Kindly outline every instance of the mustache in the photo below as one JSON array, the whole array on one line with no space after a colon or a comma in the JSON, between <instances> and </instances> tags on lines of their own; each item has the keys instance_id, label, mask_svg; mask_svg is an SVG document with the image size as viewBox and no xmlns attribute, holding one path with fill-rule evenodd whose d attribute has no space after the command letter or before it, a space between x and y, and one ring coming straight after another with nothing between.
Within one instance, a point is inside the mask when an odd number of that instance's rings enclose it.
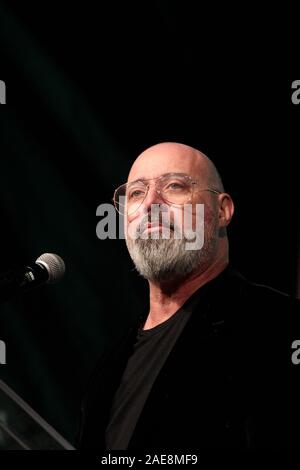
<instances>
[{"instance_id":1,"label":"mustache","mask_svg":"<svg viewBox=\"0 0 300 470\"><path fill-rule=\"evenodd\" d=\"M140 223L137 227L136 230L137 235L141 235L147 228L150 222L152 224L157 224L161 225L161 226L171 230L174 232L176 231L176 226L172 220L168 219L166 222L162 216L162 212L156 212L154 213L149 213L144 216Z\"/></svg>"}]
</instances>

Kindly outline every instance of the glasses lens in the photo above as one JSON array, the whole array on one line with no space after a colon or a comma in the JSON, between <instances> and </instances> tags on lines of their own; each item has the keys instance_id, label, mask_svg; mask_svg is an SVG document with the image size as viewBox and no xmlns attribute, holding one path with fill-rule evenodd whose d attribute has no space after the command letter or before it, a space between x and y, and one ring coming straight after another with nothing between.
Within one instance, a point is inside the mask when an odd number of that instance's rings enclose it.
<instances>
[{"instance_id":1,"label":"glasses lens","mask_svg":"<svg viewBox=\"0 0 300 470\"><path fill-rule=\"evenodd\" d=\"M181 205L187 203L191 199L193 186L191 181L189 177L182 175L167 175L159 180L159 190L164 200L170 203L177 205Z\"/></svg>"},{"instance_id":2,"label":"glasses lens","mask_svg":"<svg viewBox=\"0 0 300 470\"><path fill-rule=\"evenodd\" d=\"M193 188L193 184L190 178L185 175L171 174L157 179L156 186L157 191L166 202L176 205L182 205L189 202L191 200ZM121 214L125 215L125 214L129 215L135 212L142 204L147 194L148 186L141 181L131 183L127 183L121 186L116 190L114 198L115 207Z\"/></svg>"},{"instance_id":3,"label":"glasses lens","mask_svg":"<svg viewBox=\"0 0 300 470\"><path fill-rule=\"evenodd\" d=\"M142 182L136 182L132 183L128 183L121 186L116 190L114 199L115 205L117 209L120 213L124 215L125 213L129 215L136 211L140 206L143 202L146 196L147 192L147 186Z\"/></svg>"}]
</instances>

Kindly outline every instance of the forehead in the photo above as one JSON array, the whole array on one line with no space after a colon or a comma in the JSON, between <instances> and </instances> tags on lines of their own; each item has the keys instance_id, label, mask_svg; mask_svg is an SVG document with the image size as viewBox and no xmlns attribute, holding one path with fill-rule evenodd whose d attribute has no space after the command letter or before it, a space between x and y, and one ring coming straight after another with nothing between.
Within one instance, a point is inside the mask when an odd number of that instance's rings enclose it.
<instances>
[{"instance_id":1,"label":"forehead","mask_svg":"<svg viewBox=\"0 0 300 470\"><path fill-rule=\"evenodd\" d=\"M148 179L155 178L168 173L184 173L194 177L199 177L204 174L205 169L200 157L196 154L182 152L176 149L165 150L154 150L150 149L139 156L137 160L134 163L128 177L128 182L137 180L138 179Z\"/></svg>"}]
</instances>

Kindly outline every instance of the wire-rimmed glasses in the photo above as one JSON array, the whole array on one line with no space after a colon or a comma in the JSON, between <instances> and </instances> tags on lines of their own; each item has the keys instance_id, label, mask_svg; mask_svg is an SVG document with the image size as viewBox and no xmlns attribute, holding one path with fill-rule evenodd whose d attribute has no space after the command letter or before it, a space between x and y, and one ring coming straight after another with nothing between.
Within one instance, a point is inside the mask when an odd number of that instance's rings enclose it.
<instances>
[{"instance_id":1,"label":"wire-rimmed glasses","mask_svg":"<svg viewBox=\"0 0 300 470\"><path fill-rule=\"evenodd\" d=\"M148 179L141 179L131 182L126 183L120 186L115 190L113 199L116 210L122 215L130 215L137 211L143 203L147 196L151 181L155 180L155 191L164 202L169 205L181 206L189 203L193 199L194 186L199 186L198 191L209 191L216 194L221 194L221 191L213 188L201 188L200 184L199 182L194 180L191 176L183 173L168 173L156 178Z\"/></svg>"}]
</instances>

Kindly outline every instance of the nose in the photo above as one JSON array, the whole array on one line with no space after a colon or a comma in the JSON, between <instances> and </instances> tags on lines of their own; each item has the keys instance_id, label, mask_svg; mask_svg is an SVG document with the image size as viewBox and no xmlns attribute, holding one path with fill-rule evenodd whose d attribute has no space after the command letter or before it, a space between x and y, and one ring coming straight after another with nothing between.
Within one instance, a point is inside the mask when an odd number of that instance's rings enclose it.
<instances>
[{"instance_id":1,"label":"nose","mask_svg":"<svg viewBox=\"0 0 300 470\"><path fill-rule=\"evenodd\" d=\"M150 214L152 204L164 204L164 202L156 188L155 184L150 184L146 197L141 205L134 213L128 215L127 218L128 223L132 223L134 220L138 220L139 219L146 214Z\"/></svg>"},{"instance_id":2,"label":"nose","mask_svg":"<svg viewBox=\"0 0 300 470\"><path fill-rule=\"evenodd\" d=\"M151 205L154 204L161 204L164 202L156 188L155 185L150 185L145 199L142 204L145 211L147 212L151 211Z\"/></svg>"}]
</instances>

